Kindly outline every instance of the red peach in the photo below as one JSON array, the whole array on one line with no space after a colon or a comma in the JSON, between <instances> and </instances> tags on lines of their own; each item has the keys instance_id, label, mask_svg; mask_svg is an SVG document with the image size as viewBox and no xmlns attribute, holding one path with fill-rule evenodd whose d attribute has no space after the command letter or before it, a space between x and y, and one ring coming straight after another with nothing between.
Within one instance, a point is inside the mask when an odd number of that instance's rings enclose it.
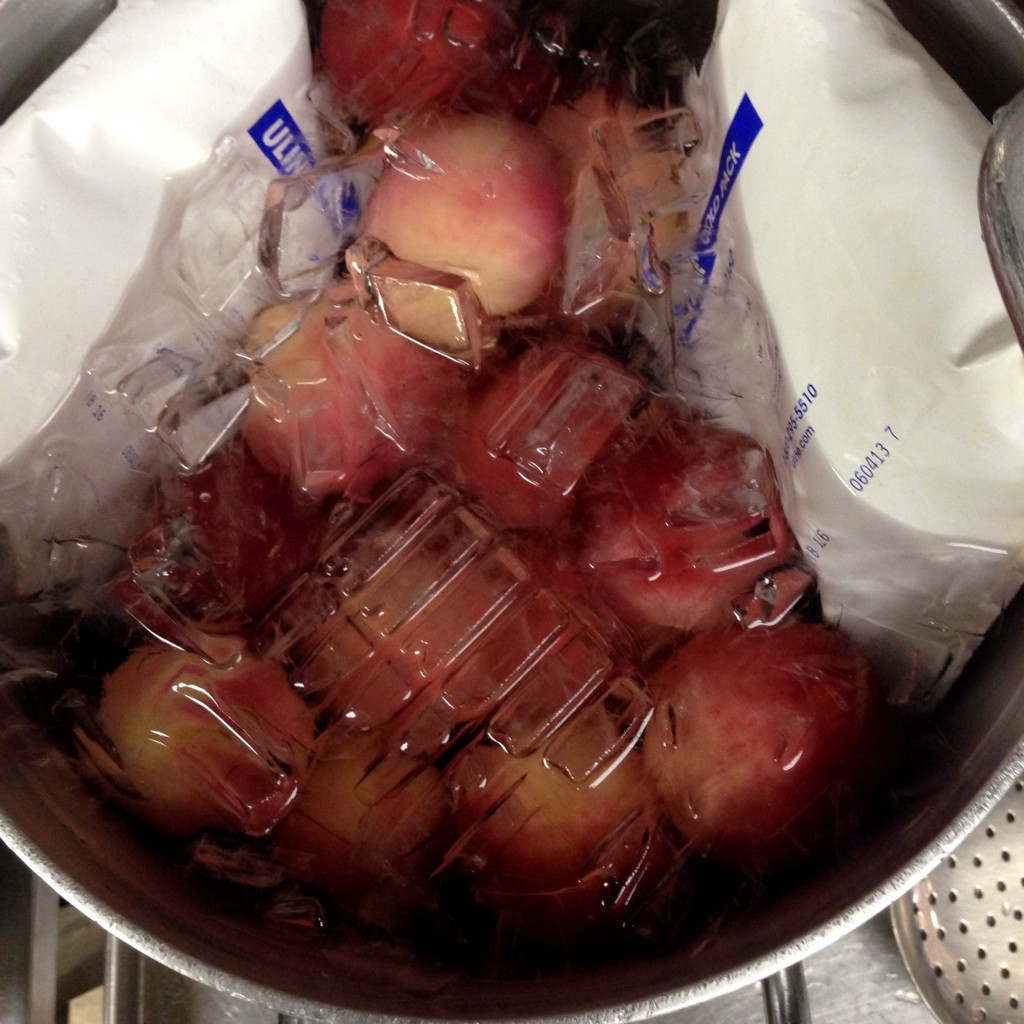
<instances>
[{"instance_id":1,"label":"red peach","mask_svg":"<svg viewBox=\"0 0 1024 1024\"><path fill-rule=\"evenodd\" d=\"M794 858L805 847L839 790L863 773L857 765L866 758L867 725L877 701L870 663L847 639L829 627L807 623L793 623L774 630L718 630L700 634L680 647L647 677L657 707L643 739L646 766L677 826L704 852L739 865L758 866Z\"/></svg>"},{"instance_id":2,"label":"red peach","mask_svg":"<svg viewBox=\"0 0 1024 1024\"><path fill-rule=\"evenodd\" d=\"M507 117L451 113L422 119L390 144L393 154L368 204L363 230L383 241L398 258L465 276L474 287L487 313L507 315L523 308L542 295L562 259L566 213L566 190L559 159L545 138L529 126Z\"/></svg>"},{"instance_id":3,"label":"red peach","mask_svg":"<svg viewBox=\"0 0 1024 1024\"><path fill-rule=\"evenodd\" d=\"M490 0L378 0L370 5L352 0L328 0L321 14L319 52L323 70L331 84L337 102L344 112L375 126L387 118L406 116L432 103L447 104L456 98L470 76L492 74L501 63L499 49L511 38L511 29L500 5Z\"/></svg>"},{"instance_id":4,"label":"red peach","mask_svg":"<svg viewBox=\"0 0 1024 1024\"><path fill-rule=\"evenodd\" d=\"M673 416L637 444L623 444L596 467L578 501L580 537L579 568L627 623L642 631L658 626L689 632L729 621L733 601L750 588L760 576L786 562L793 552L793 542L785 523L769 458L752 438L705 423Z\"/></svg>"},{"instance_id":5,"label":"red peach","mask_svg":"<svg viewBox=\"0 0 1024 1024\"><path fill-rule=\"evenodd\" d=\"M297 487L315 496L339 492L363 501L376 484L429 453L446 435L442 427L457 410L464 391L460 366L378 323L357 305L351 285L336 289L330 306L313 306L296 330L262 357L253 376L253 394L242 429L246 442L265 468L289 477Z\"/></svg>"}]
</instances>

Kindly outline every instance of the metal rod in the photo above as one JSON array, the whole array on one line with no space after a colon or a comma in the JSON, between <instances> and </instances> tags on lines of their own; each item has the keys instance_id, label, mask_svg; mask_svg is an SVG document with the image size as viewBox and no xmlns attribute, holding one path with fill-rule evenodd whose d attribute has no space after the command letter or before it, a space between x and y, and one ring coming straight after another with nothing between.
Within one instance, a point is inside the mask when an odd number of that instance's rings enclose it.
<instances>
[{"instance_id":1,"label":"metal rod","mask_svg":"<svg viewBox=\"0 0 1024 1024\"><path fill-rule=\"evenodd\" d=\"M802 964L797 963L763 980L762 989L765 1007L765 1014L768 1024L810 1024L811 1017L806 985Z\"/></svg>"},{"instance_id":2,"label":"metal rod","mask_svg":"<svg viewBox=\"0 0 1024 1024\"><path fill-rule=\"evenodd\" d=\"M30 872L5 845L0 844L0 933L0 1020L5 1024L52 1024L56 1010L56 989L59 899L56 894Z\"/></svg>"},{"instance_id":3,"label":"metal rod","mask_svg":"<svg viewBox=\"0 0 1024 1024\"><path fill-rule=\"evenodd\" d=\"M59 911L60 902L58 895L40 879L33 874L31 886L31 944L29 986L29 1024L49 1024L56 1019L56 1002L58 967Z\"/></svg>"},{"instance_id":4,"label":"metal rod","mask_svg":"<svg viewBox=\"0 0 1024 1024\"><path fill-rule=\"evenodd\" d=\"M138 1024L141 990L141 954L112 935L108 935L104 987L104 1024Z\"/></svg>"}]
</instances>

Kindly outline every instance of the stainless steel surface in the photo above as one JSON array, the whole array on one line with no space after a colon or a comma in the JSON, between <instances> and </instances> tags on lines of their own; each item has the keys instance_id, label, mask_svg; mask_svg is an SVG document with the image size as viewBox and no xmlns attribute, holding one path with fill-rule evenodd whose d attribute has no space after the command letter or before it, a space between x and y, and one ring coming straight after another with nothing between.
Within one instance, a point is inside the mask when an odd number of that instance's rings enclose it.
<instances>
[{"instance_id":1,"label":"stainless steel surface","mask_svg":"<svg viewBox=\"0 0 1024 1024\"><path fill-rule=\"evenodd\" d=\"M4 845L0 843L0 1023L5 1024L51 1024L56 1019L62 1019L70 999L100 983L102 976L103 933L95 924L61 902L57 894L29 871Z\"/></svg>"},{"instance_id":2,"label":"stainless steel surface","mask_svg":"<svg viewBox=\"0 0 1024 1024\"><path fill-rule=\"evenodd\" d=\"M977 830L933 872L893 905L892 916L898 945L919 991L940 1020L949 1024L967 1024L978 1021L1024 1023L1024 781L1019 779Z\"/></svg>"},{"instance_id":3,"label":"stainless steel surface","mask_svg":"<svg viewBox=\"0 0 1024 1024\"><path fill-rule=\"evenodd\" d=\"M354 941L315 946L223 911L165 861L137 828L92 801L73 772L38 743L28 710L15 693L0 691L0 832L24 861L74 905L113 934L115 940L146 952L138 975L111 978L111 993L136 991L137 1008L161 990L150 971L181 981L167 966L199 982L191 990L234 1000L239 995L285 1014L339 1022L467 1019L610 1022L664 1015L676 1024L764 1019L758 979L804 959L811 1006L818 1023L872 1019L924 1024L931 1016L912 991L904 969L895 970L884 910L961 843L1024 768L1024 599L1021 595L927 729L915 736L868 842L851 857L808 874L705 942L669 955L515 983L461 977L456 969L408 962L400 953ZM998 0L903 0L894 5L910 25L915 20L970 92L1001 106L1024 84L1024 39L1016 11ZM176 1024L189 1022L181 1003L157 994L153 1007L177 1007ZM17 10L18 0L0 0L0 13Z\"/></svg>"},{"instance_id":4,"label":"stainless steel surface","mask_svg":"<svg viewBox=\"0 0 1024 1024\"><path fill-rule=\"evenodd\" d=\"M69 1001L104 983L107 1006L101 1015L80 1016L76 1024L201 1024L304 1024L301 1020L195 982L105 936L93 922L65 904L61 909L55 1014L37 1015L31 1024L53 1024L65 1020ZM805 966L808 993L817 1024L859 1024L873 1020L885 1024L932 1024L933 1016L917 994L896 947L887 912L882 912L823 950L808 957ZM45 887L0 843L0 893L5 894L0 916L0 969L0 1023L23 1024L9 997L29 977L27 972L10 973L12 952L25 959L33 956L31 912L28 899L11 900L11 894ZM764 1002L760 984L752 983L709 1002L667 1015L665 1024L764 1024ZM56 906L57 896L51 892L46 897Z\"/></svg>"},{"instance_id":5,"label":"stainless steel surface","mask_svg":"<svg viewBox=\"0 0 1024 1024\"><path fill-rule=\"evenodd\" d=\"M13 871L14 857L0 845L0 877L5 882L0 889L0 1019L6 1024L41 1024L53 1019L55 1008L58 916L58 897L37 878L23 871Z\"/></svg>"}]
</instances>

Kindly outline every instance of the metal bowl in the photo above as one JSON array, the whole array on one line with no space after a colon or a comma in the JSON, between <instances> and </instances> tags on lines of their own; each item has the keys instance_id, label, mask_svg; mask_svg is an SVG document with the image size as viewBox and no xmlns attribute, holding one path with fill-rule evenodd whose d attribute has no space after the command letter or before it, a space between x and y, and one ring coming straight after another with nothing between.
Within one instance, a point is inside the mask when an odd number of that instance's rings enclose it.
<instances>
[{"instance_id":1,"label":"metal bowl","mask_svg":"<svg viewBox=\"0 0 1024 1024\"><path fill-rule=\"evenodd\" d=\"M119 938L187 976L297 1016L336 1022L411 1019L446 1021L519 1020L618 1022L657 1016L722 994L792 965L878 913L936 865L986 815L1024 768L1024 593L1012 603L928 724L914 730L874 812L874 825L865 841L836 861L814 869L767 893L755 908L724 921L713 933L661 955L622 959L596 967L560 968L549 975L520 978L483 977L446 962L430 962L389 944L352 937L326 941L277 932L226 907L156 849L149 837L91 795L68 765L45 741L46 695L38 691L31 707L15 688L0 691L0 836L44 879L72 903ZM967 8L957 0L899 1L893 8L916 29L988 113L1024 85L1024 35L1018 15L1000 0L978 0Z\"/></svg>"}]
</instances>

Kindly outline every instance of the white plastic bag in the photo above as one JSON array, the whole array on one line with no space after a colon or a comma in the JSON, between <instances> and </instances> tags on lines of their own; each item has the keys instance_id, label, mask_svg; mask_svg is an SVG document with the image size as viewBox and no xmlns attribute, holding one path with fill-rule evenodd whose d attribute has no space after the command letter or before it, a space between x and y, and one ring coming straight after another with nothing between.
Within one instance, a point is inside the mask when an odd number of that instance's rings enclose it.
<instances>
[{"instance_id":1,"label":"white plastic bag","mask_svg":"<svg viewBox=\"0 0 1024 1024\"><path fill-rule=\"evenodd\" d=\"M727 364L729 388L716 391L715 409L754 429L772 453L781 477L789 521L818 575L826 615L877 653L898 696L927 705L940 697L1024 576L1024 359L993 279L976 207L976 180L990 124L879 0L729 0L702 81L700 119L709 129L707 154L724 157L711 184L710 292L739 276L757 284L767 313L761 332L731 355L727 339L677 337L677 350L691 375L719 381ZM727 203L713 206L716 189Z\"/></svg>"},{"instance_id":2,"label":"white plastic bag","mask_svg":"<svg viewBox=\"0 0 1024 1024\"><path fill-rule=\"evenodd\" d=\"M182 381L199 378L218 364L222 340L243 330L260 298L260 284L251 280L251 246L268 180L314 160L314 118L308 97L312 61L302 0L123 0L91 39L0 127L0 238L0 404L0 502L17 592L23 594L67 584L88 591L138 529L154 442L152 424L136 416L118 392L150 388L155 399Z\"/></svg>"}]
</instances>

